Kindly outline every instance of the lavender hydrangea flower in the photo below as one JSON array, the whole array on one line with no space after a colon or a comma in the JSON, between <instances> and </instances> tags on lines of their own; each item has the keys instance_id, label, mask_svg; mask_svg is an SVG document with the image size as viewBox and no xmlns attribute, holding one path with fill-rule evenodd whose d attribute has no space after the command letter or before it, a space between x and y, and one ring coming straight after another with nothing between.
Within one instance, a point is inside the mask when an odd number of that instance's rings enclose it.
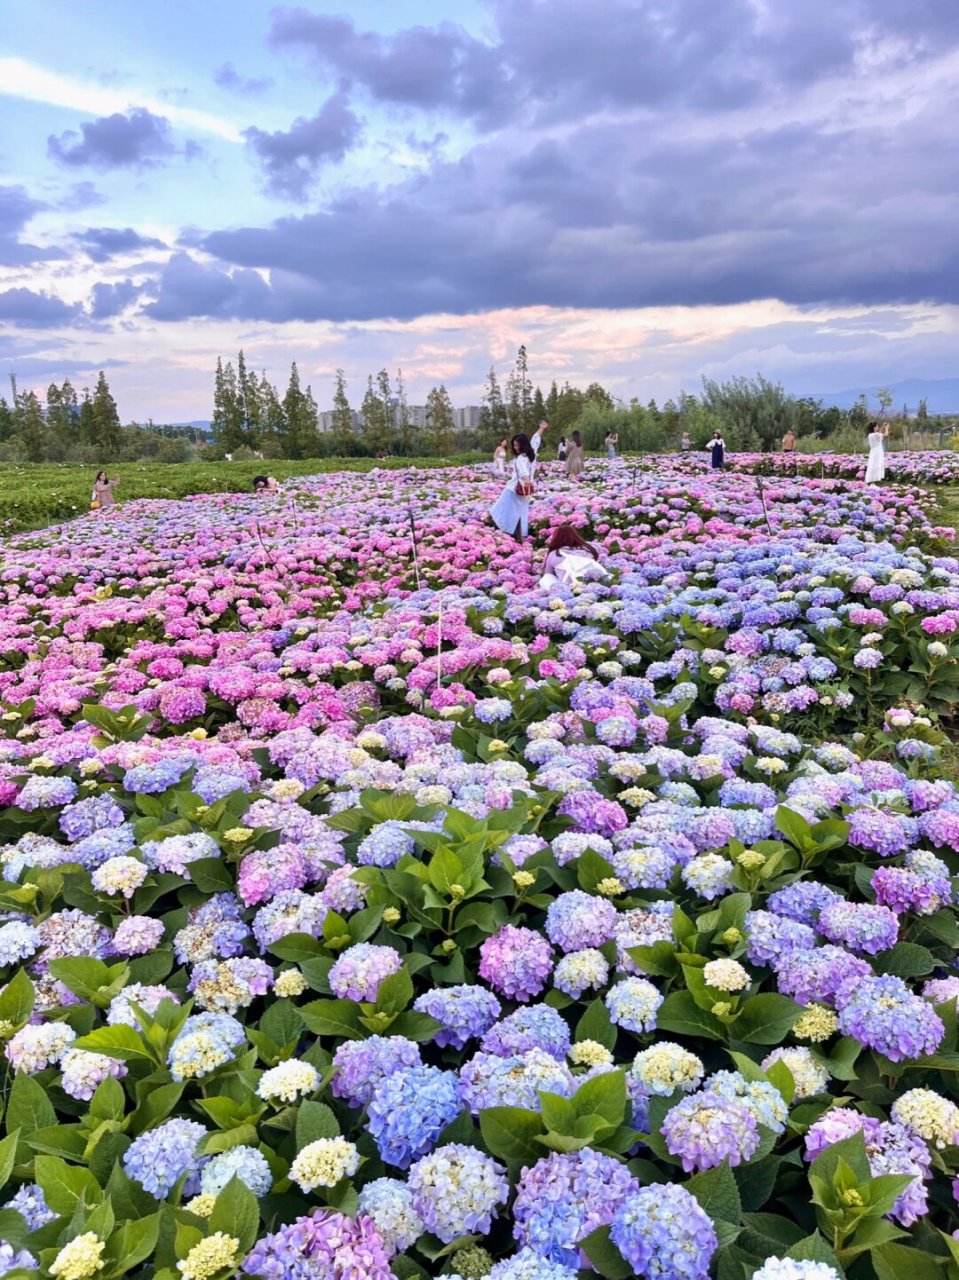
<instances>
[{"instance_id":1,"label":"lavender hydrangea flower","mask_svg":"<svg viewBox=\"0 0 959 1280\"><path fill-rule=\"evenodd\" d=\"M816 949L802 949L786 953L774 964L779 992L790 996L799 1003L805 1005L816 1003L831 1005L838 1003L857 986L862 979L873 974L868 962L837 946L826 945Z\"/></svg>"},{"instance_id":2,"label":"lavender hydrangea flower","mask_svg":"<svg viewBox=\"0 0 959 1280\"><path fill-rule=\"evenodd\" d=\"M391 947L359 942L342 952L330 970L328 977L329 984L335 996L362 1002L375 1002L378 989L385 978L398 973L403 967L402 957Z\"/></svg>"},{"instance_id":3,"label":"lavender hydrangea flower","mask_svg":"<svg viewBox=\"0 0 959 1280\"><path fill-rule=\"evenodd\" d=\"M504 1057L524 1053L533 1048L541 1049L561 1062L565 1059L570 1047L571 1037L569 1028L560 1014L548 1005L538 1004L517 1010L492 1026L483 1037L480 1047L483 1052L492 1053Z\"/></svg>"},{"instance_id":4,"label":"lavender hydrangea flower","mask_svg":"<svg viewBox=\"0 0 959 1280\"><path fill-rule=\"evenodd\" d=\"M599 947L613 936L618 914L614 905L606 899L576 889L559 895L552 901L547 911L545 930L551 942L564 952L575 951L590 947Z\"/></svg>"},{"instance_id":5,"label":"lavender hydrangea flower","mask_svg":"<svg viewBox=\"0 0 959 1280\"><path fill-rule=\"evenodd\" d=\"M712 1223L693 1195L683 1187L674 1183L641 1188L620 1204L613 1217L610 1228L610 1238L638 1277L654 1277L658 1280L707 1280L711 1261L718 1246L718 1239Z\"/></svg>"},{"instance_id":6,"label":"lavender hydrangea flower","mask_svg":"<svg viewBox=\"0 0 959 1280\"><path fill-rule=\"evenodd\" d=\"M815 945L815 934L809 926L763 910L748 911L745 918L747 940L746 955L753 964L771 965L788 952L804 949L812 949Z\"/></svg>"},{"instance_id":7,"label":"lavender hydrangea flower","mask_svg":"<svg viewBox=\"0 0 959 1280\"><path fill-rule=\"evenodd\" d=\"M147 1192L159 1200L166 1197L183 1174L197 1167L196 1147L207 1131L201 1123L175 1117L138 1136L122 1156L123 1169L130 1178L140 1183Z\"/></svg>"},{"instance_id":8,"label":"lavender hydrangea flower","mask_svg":"<svg viewBox=\"0 0 959 1280\"><path fill-rule=\"evenodd\" d=\"M819 931L832 942L841 945L858 954L874 955L895 945L899 931L899 920L895 913L885 906L865 903L851 903L844 900L838 900L826 906L820 913L818 927Z\"/></svg>"},{"instance_id":9,"label":"lavender hydrangea flower","mask_svg":"<svg viewBox=\"0 0 959 1280\"><path fill-rule=\"evenodd\" d=\"M202 1078L234 1058L237 1049L246 1041L245 1029L234 1017L224 1013L205 1012L187 1018L169 1049L168 1062L174 1081Z\"/></svg>"},{"instance_id":10,"label":"lavender hydrangea flower","mask_svg":"<svg viewBox=\"0 0 959 1280\"><path fill-rule=\"evenodd\" d=\"M655 986L645 978L629 977L615 984L606 994L605 1003L612 1022L636 1033L653 1031L656 1026L656 1014L663 1001L663 996Z\"/></svg>"},{"instance_id":11,"label":"lavender hydrangea flower","mask_svg":"<svg viewBox=\"0 0 959 1280\"><path fill-rule=\"evenodd\" d=\"M411 1166L407 1180L414 1208L427 1229L446 1244L465 1234L487 1234L498 1206L506 1201L510 1190L505 1168L494 1159L473 1147L452 1143L440 1147Z\"/></svg>"},{"instance_id":12,"label":"lavender hydrangea flower","mask_svg":"<svg viewBox=\"0 0 959 1280\"><path fill-rule=\"evenodd\" d=\"M469 1040L483 1035L501 1013L501 1003L493 993L478 985L460 984L442 988L436 987L416 998L413 1007L415 1011L427 1014L440 1023L441 1027L434 1038L436 1045L463 1049Z\"/></svg>"},{"instance_id":13,"label":"lavender hydrangea flower","mask_svg":"<svg viewBox=\"0 0 959 1280\"><path fill-rule=\"evenodd\" d=\"M61 1084L65 1093L78 1100L90 1101L100 1084L107 1078L122 1078L126 1076L128 1068L124 1062L101 1054L70 1048L62 1056L59 1063L62 1074Z\"/></svg>"},{"instance_id":14,"label":"lavender hydrangea flower","mask_svg":"<svg viewBox=\"0 0 959 1280\"><path fill-rule=\"evenodd\" d=\"M264 1196L272 1189L273 1177L269 1164L260 1151L253 1147L241 1145L215 1155L204 1165L201 1175L200 1190L201 1194L217 1195L234 1176L247 1186L258 1199Z\"/></svg>"},{"instance_id":15,"label":"lavender hydrangea flower","mask_svg":"<svg viewBox=\"0 0 959 1280\"><path fill-rule=\"evenodd\" d=\"M35 1183L27 1183L21 1185L3 1208L15 1210L24 1218L28 1231L33 1232L53 1221L57 1216L47 1205L42 1189Z\"/></svg>"},{"instance_id":16,"label":"lavender hydrangea flower","mask_svg":"<svg viewBox=\"0 0 959 1280\"><path fill-rule=\"evenodd\" d=\"M544 1091L568 1097L574 1092L574 1079L568 1067L540 1049L534 1048L507 1058L479 1051L460 1068L460 1091L464 1103L473 1114L493 1106L514 1106L538 1111L540 1107L539 1091Z\"/></svg>"},{"instance_id":17,"label":"lavender hydrangea flower","mask_svg":"<svg viewBox=\"0 0 959 1280\"><path fill-rule=\"evenodd\" d=\"M609 1224L624 1202L639 1189L639 1184L622 1163L610 1156L586 1148L568 1153L552 1153L522 1171L513 1208L515 1238L520 1245L528 1246L544 1257L571 1267L586 1265L578 1244L597 1227Z\"/></svg>"},{"instance_id":18,"label":"lavender hydrangea flower","mask_svg":"<svg viewBox=\"0 0 959 1280\"><path fill-rule=\"evenodd\" d=\"M389 1249L372 1219L361 1213L352 1218L333 1210L324 1208L260 1238L241 1265L244 1274L268 1280L292 1280L296 1277L328 1276L337 1280L395 1280L389 1261Z\"/></svg>"},{"instance_id":19,"label":"lavender hydrangea flower","mask_svg":"<svg viewBox=\"0 0 959 1280\"><path fill-rule=\"evenodd\" d=\"M425 1229L423 1221L414 1206L412 1192L407 1184L392 1178L379 1178L363 1187L359 1193L358 1202L358 1213L372 1218L389 1252L405 1252L419 1237Z\"/></svg>"},{"instance_id":20,"label":"lavender hydrangea flower","mask_svg":"<svg viewBox=\"0 0 959 1280\"><path fill-rule=\"evenodd\" d=\"M917 1058L936 1051L946 1032L942 1021L928 1002L910 992L903 980L892 975L863 978L839 1010L839 1029L843 1034L852 1036L865 1046L873 1049L895 1062Z\"/></svg>"},{"instance_id":21,"label":"lavender hydrangea flower","mask_svg":"<svg viewBox=\"0 0 959 1280\"><path fill-rule=\"evenodd\" d=\"M343 1042L337 1047L333 1059L334 1072L331 1087L334 1096L345 1099L351 1107L358 1109L367 1106L379 1084L396 1070L421 1066L420 1048L415 1042L399 1036L383 1037L374 1035L364 1040Z\"/></svg>"},{"instance_id":22,"label":"lavender hydrangea flower","mask_svg":"<svg viewBox=\"0 0 959 1280\"><path fill-rule=\"evenodd\" d=\"M705 1170L727 1161L733 1167L751 1158L759 1148L760 1137L755 1116L750 1108L739 1097L727 1097L707 1091L702 1091L684 1098L668 1111L663 1121L661 1133L671 1154L680 1158L685 1172Z\"/></svg>"}]
</instances>

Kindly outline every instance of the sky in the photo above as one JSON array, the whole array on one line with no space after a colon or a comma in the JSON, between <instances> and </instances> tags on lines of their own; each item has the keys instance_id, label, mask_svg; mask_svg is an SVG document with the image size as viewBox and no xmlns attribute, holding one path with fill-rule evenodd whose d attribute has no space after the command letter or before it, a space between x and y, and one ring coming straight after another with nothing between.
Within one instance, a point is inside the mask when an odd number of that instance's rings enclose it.
<instances>
[{"instance_id":1,"label":"sky","mask_svg":"<svg viewBox=\"0 0 959 1280\"><path fill-rule=\"evenodd\" d=\"M182 421L210 417L215 360L238 352L283 387L294 359L322 409L331 405L335 370L342 367L355 406L371 372L401 369L411 403L442 381L456 404L478 403L490 365L504 378L524 342L534 382L603 383L618 397L664 400L710 379L762 373L799 394L956 375L959 329L959 11L957 0L438 0L358 0L279 6L255 0L96 0L3 0L0 33L0 375L38 389L67 376L82 388L105 369L124 420Z\"/></svg>"}]
</instances>

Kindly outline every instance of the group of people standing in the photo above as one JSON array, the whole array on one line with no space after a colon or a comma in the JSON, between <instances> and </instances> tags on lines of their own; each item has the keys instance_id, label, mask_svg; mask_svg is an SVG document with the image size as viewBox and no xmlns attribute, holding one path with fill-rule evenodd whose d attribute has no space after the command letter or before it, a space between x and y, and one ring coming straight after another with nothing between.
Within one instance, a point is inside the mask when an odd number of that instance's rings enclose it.
<instances>
[{"instance_id":1,"label":"group of people standing","mask_svg":"<svg viewBox=\"0 0 959 1280\"><path fill-rule=\"evenodd\" d=\"M535 490L534 473L544 435L550 426L545 420L540 422L531 438L523 432L501 440L493 453L494 474L508 476L503 490L490 512L493 521L500 530L522 541L528 532L528 517L530 501ZM577 483L585 469L584 447L579 431L573 431L569 439L562 437L557 446L557 458L564 463L567 477ZM607 457L614 458L618 435L610 432L606 438Z\"/></svg>"}]
</instances>

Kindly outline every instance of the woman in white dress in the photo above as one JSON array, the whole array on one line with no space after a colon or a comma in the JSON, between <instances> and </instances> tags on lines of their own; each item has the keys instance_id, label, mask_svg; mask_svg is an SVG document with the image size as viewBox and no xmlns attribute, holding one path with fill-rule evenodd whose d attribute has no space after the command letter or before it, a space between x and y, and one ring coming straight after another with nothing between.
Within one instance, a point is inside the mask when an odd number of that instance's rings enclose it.
<instances>
[{"instance_id":1,"label":"woman in white dress","mask_svg":"<svg viewBox=\"0 0 959 1280\"><path fill-rule=\"evenodd\" d=\"M496 526L502 531L512 535L520 544L528 532L528 518L530 502L533 491L533 476L536 458L528 436L521 432L513 437L511 443L513 457L506 484L498 500L491 509L490 514Z\"/></svg>"},{"instance_id":2,"label":"woman in white dress","mask_svg":"<svg viewBox=\"0 0 959 1280\"><path fill-rule=\"evenodd\" d=\"M584 539L572 526L565 524L555 529L549 541L547 555L539 585L547 588L572 585L584 579L597 580L608 577L605 569L598 562L598 553L595 547Z\"/></svg>"},{"instance_id":3,"label":"woman in white dress","mask_svg":"<svg viewBox=\"0 0 959 1280\"><path fill-rule=\"evenodd\" d=\"M865 476L865 483L875 483L883 480L885 475L885 464L884 441L889 432L888 424L881 428L877 422L870 422L867 429L867 439L869 446L869 452Z\"/></svg>"},{"instance_id":4,"label":"woman in white dress","mask_svg":"<svg viewBox=\"0 0 959 1280\"><path fill-rule=\"evenodd\" d=\"M493 463L494 473L499 476L506 475L506 462L508 454L508 441L504 437L497 445L493 454Z\"/></svg>"}]
</instances>

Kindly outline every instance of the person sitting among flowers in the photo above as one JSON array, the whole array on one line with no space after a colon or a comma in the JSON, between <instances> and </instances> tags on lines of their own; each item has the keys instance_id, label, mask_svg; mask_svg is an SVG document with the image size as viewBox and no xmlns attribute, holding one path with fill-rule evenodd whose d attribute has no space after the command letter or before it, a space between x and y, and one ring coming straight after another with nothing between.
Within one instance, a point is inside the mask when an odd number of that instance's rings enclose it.
<instances>
[{"instance_id":1,"label":"person sitting among flowers","mask_svg":"<svg viewBox=\"0 0 959 1280\"><path fill-rule=\"evenodd\" d=\"M595 547L587 541L569 524L562 524L555 529L548 544L548 551L540 581L541 586L571 585L585 578L602 579L608 576L606 571L598 562L599 555Z\"/></svg>"}]
</instances>

